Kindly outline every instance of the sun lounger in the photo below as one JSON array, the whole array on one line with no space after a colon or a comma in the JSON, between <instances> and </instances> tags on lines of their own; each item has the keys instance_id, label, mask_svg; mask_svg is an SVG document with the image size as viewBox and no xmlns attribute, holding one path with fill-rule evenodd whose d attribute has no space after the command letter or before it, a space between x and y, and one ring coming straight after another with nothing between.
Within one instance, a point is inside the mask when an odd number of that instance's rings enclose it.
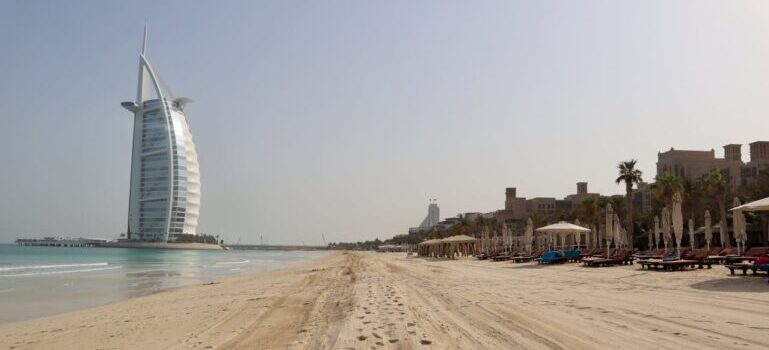
<instances>
[{"instance_id":1,"label":"sun lounger","mask_svg":"<svg viewBox=\"0 0 769 350\"><path fill-rule=\"evenodd\" d=\"M550 251L543 253L536 261L540 264L551 264L560 262L562 257L560 253L556 251Z\"/></svg>"},{"instance_id":2,"label":"sun lounger","mask_svg":"<svg viewBox=\"0 0 769 350\"><path fill-rule=\"evenodd\" d=\"M493 261L504 261L508 260L513 257L517 255L517 252L508 251L508 252L503 253L492 258Z\"/></svg>"},{"instance_id":3,"label":"sun lounger","mask_svg":"<svg viewBox=\"0 0 769 350\"><path fill-rule=\"evenodd\" d=\"M511 257L510 260L511 261L515 263L519 263L528 262L538 258L541 256L541 252L537 251L539 250L535 250L531 252L533 253L532 254L526 255L527 254L522 254L519 256Z\"/></svg>"},{"instance_id":4,"label":"sun lounger","mask_svg":"<svg viewBox=\"0 0 769 350\"><path fill-rule=\"evenodd\" d=\"M736 248L722 248L718 254L708 256L708 260L709 260L715 263L722 263L726 261L727 257L736 256L737 256L737 252Z\"/></svg>"},{"instance_id":5,"label":"sun lounger","mask_svg":"<svg viewBox=\"0 0 769 350\"><path fill-rule=\"evenodd\" d=\"M577 248L563 252L563 256L564 262L577 262L581 260L582 259L581 254L581 250Z\"/></svg>"},{"instance_id":6,"label":"sun lounger","mask_svg":"<svg viewBox=\"0 0 769 350\"><path fill-rule=\"evenodd\" d=\"M597 257L595 256L601 257L601 256L605 257L606 255L606 250L603 248L593 248L592 250L581 253L581 259L583 259L591 257Z\"/></svg>"},{"instance_id":7,"label":"sun lounger","mask_svg":"<svg viewBox=\"0 0 769 350\"><path fill-rule=\"evenodd\" d=\"M610 266L624 264L632 264L631 250L619 249L612 254L610 258L587 259L583 259L584 266L593 267Z\"/></svg>"},{"instance_id":8,"label":"sun lounger","mask_svg":"<svg viewBox=\"0 0 769 350\"><path fill-rule=\"evenodd\" d=\"M729 264L741 262L752 262L756 257L768 255L766 254L769 253L769 247L754 247L749 249L741 256L727 256L725 260L726 264Z\"/></svg>"}]
</instances>

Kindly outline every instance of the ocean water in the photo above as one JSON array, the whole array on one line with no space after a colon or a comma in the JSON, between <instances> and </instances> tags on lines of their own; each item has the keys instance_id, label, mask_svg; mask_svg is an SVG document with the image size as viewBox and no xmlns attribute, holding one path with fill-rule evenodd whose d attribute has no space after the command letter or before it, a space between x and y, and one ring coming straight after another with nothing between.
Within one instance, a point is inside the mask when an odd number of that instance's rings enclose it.
<instances>
[{"instance_id":1,"label":"ocean water","mask_svg":"<svg viewBox=\"0 0 769 350\"><path fill-rule=\"evenodd\" d=\"M230 250L226 251L100 248L22 247L13 245L0 245L0 323L34 318L106 304L128 298L151 294L165 289L198 284L219 280L225 277L276 269L322 256L326 252Z\"/></svg>"}]
</instances>

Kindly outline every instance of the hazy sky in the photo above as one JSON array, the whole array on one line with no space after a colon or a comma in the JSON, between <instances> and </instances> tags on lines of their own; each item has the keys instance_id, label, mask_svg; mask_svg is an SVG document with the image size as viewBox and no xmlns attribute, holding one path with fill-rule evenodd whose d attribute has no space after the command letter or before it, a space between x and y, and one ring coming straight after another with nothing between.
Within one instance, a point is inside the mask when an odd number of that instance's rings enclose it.
<instances>
[{"instance_id":1,"label":"hazy sky","mask_svg":"<svg viewBox=\"0 0 769 350\"><path fill-rule=\"evenodd\" d=\"M391 237L421 223L429 198L438 197L442 218L468 211L490 211L503 207L505 187L516 186L520 196L562 196L575 192L575 181L589 181L590 190L612 195L624 189L614 184L616 162L636 157L647 179L653 178L657 152L668 148L715 149L721 157L723 144L769 140L769 3L744 1L381 1L178 1L168 2L0 1L0 241L49 234L115 237L126 229L133 116L118 104L135 96L142 27L147 22L150 29L148 57L176 94L196 100L186 110L201 164L202 199L199 232L222 234L227 241L283 243L320 244L322 232L330 242Z\"/></svg>"}]
</instances>

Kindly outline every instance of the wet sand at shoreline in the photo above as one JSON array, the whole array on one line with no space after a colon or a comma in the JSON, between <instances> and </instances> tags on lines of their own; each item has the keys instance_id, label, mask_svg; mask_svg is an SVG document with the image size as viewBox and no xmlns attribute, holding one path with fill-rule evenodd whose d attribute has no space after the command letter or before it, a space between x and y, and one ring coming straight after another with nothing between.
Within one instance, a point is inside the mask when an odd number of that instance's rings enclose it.
<instances>
[{"instance_id":1,"label":"wet sand at shoreline","mask_svg":"<svg viewBox=\"0 0 769 350\"><path fill-rule=\"evenodd\" d=\"M96 308L32 320L0 325L0 349L356 349L470 349L493 348L518 349L728 349L769 348L769 285L764 277L732 277L724 267L682 272L641 271L638 265L592 269L576 264L550 266L469 260L436 260L407 257L402 253L336 252L316 260L286 269L227 279L219 283L177 289Z\"/></svg>"}]
</instances>

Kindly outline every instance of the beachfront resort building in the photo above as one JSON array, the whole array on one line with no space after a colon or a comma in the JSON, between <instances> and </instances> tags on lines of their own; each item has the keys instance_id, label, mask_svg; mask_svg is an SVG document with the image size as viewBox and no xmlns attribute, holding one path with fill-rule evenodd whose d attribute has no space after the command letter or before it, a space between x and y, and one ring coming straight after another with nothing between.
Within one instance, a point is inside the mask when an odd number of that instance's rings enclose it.
<instances>
[{"instance_id":1,"label":"beachfront resort building","mask_svg":"<svg viewBox=\"0 0 769 350\"><path fill-rule=\"evenodd\" d=\"M498 210L494 213L494 218L500 222L518 221L525 220L530 216L535 214L547 216L579 207L584 200L588 198L596 198L600 197L600 193L588 193L588 182L577 182L577 193L568 195L563 199L558 199L554 197L538 197L532 198L518 197L516 187L508 187L505 191L505 205L504 209Z\"/></svg>"},{"instance_id":2,"label":"beachfront resort building","mask_svg":"<svg viewBox=\"0 0 769 350\"><path fill-rule=\"evenodd\" d=\"M413 234L417 232L429 230L435 226L440 222L440 210L437 204L437 199L430 199L429 202L427 215L418 227L409 228L409 233Z\"/></svg>"},{"instance_id":3,"label":"beachfront resort building","mask_svg":"<svg viewBox=\"0 0 769 350\"><path fill-rule=\"evenodd\" d=\"M724 152L724 158L717 158L714 149L708 151L692 150L677 150L672 148L668 151L658 153L657 172L658 176L666 174L689 178L695 180L701 178L714 170L720 171L729 178L731 188L737 188L748 183L762 171L769 170L769 141L757 141L749 144L750 156L750 161L746 163L742 161L741 144L730 144L723 146Z\"/></svg>"},{"instance_id":4,"label":"beachfront resort building","mask_svg":"<svg viewBox=\"0 0 769 350\"><path fill-rule=\"evenodd\" d=\"M145 27L143 46L139 58L138 88L136 101L122 102L122 106L134 114L133 146L132 151L127 239L133 241L156 242L174 241L179 234L195 234L197 229L200 203L200 184L198 158L183 107L191 101L186 98L175 98L146 58L147 31Z\"/></svg>"}]
</instances>

